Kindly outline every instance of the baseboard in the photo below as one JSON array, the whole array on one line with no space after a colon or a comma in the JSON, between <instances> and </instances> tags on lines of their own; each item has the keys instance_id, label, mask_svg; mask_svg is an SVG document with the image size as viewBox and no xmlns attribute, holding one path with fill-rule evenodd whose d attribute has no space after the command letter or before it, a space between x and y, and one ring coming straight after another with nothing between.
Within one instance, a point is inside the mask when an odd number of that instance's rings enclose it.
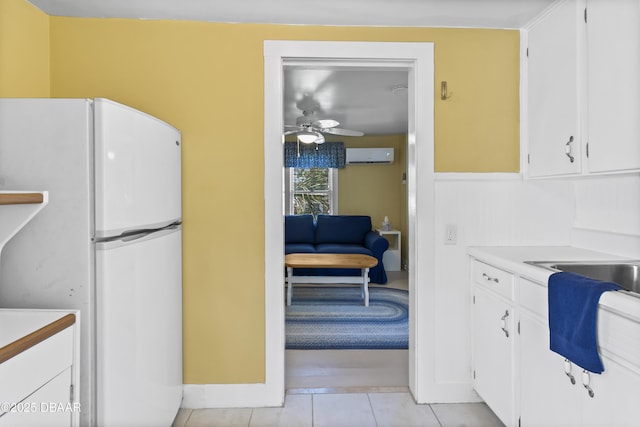
<instances>
[{"instance_id":1,"label":"baseboard","mask_svg":"<svg viewBox=\"0 0 640 427\"><path fill-rule=\"evenodd\" d=\"M184 384L183 389L183 400L181 406L183 408L195 409L206 408L236 408L259 407L281 407L284 405L283 398L278 397L279 393L273 393L273 389L268 387L263 383L258 384Z\"/></svg>"},{"instance_id":2,"label":"baseboard","mask_svg":"<svg viewBox=\"0 0 640 427\"><path fill-rule=\"evenodd\" d=\"M410 393L410 390L408 386L349 386L345 387L330 387L308 388L292 388L287 390L287 395L312 394L352 394L356 393L360 394L373 393Z\"/></svg>"}]
</instances>

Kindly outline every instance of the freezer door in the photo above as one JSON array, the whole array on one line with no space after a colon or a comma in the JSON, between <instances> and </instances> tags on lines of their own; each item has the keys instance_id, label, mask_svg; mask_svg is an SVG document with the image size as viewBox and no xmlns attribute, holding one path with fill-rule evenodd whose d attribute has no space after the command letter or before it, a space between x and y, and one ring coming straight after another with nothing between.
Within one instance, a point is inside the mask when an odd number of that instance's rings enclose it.
<instances>
[{"instance_id":1,"label":"freezer door","mask_svg":"<svg viewBox=\"0 0 640 427\"><path fill-rule=\"evenodd\" d=\"M180 132L163 121L134 109L105 99L96 99L94 104L95 114L95 232L97 238L115 236L125 231L148 228L158 228L181 219L181 137Z\"/></svg>"},{"instance_id":2,"label":"freezer door","mask_svg":"<svg viewBox=\"0 0 640 427\"><path fill-rule=\"evenodd\" d=\"M179 227L172 230L160 231L139 239L127 242L117 241L96 244L97 328L97 426L102 427L171 426L182 400L182 300L181 231Z\"/></svg>"}]
</instances>

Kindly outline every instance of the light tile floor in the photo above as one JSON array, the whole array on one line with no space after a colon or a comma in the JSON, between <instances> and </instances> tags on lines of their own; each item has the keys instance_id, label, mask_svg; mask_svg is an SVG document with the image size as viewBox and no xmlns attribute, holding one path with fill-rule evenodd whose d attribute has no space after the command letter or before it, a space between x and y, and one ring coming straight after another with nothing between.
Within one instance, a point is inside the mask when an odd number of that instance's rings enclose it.
<instances>
[{"instance_id":1,"label":"light tile floor","mask_svg":"<svg viewBox=\"0 0 640 427\"><path fill-rule=\"evenodd\" d=\"M398 393L288 394L285 399L285 405L281 408L191 409L181 409L172 427L260 427L264 426L283 427L453 427L503 427L502 423L485 404L479 403L418 405L414 403L413 399L407 391Z\"/></svg>"}]
</instances>

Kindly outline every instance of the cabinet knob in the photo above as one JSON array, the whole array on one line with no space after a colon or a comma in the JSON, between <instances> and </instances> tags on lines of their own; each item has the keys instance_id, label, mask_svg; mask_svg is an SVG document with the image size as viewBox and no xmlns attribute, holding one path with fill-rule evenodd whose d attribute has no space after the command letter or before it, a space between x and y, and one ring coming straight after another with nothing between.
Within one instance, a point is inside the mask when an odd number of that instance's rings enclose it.
<instances>
[{"instance_id":1,"label":"cabinet knob","mask_svg":"<svg viewBox=\"0 0 640 427\"><path fill-rule=\"evenodd\" d=\"M590 374L587 370L583 370L582 375L582 381L583 385L587 391L589 396L589 397L593 398L594 396L594 391L590 388L589 383L590 385Z\"/></svg>"},{"instance_id":2,"label":"cabinet knob","mask_svg":"<svg viewBox=\"0 0 640 427\"><path fill-rule=\"evenodd\" d=\"M509 332L506 328L507 324L506 323L506 319L507 319L509 315L509 311L507 310L506 310L504 315L501 318L501 328L507 338L509 337Z\"/></svg>"},{"instance_id":3,"label":"cabinet knob","mask_svg":"<svg viewBox=\"0 0 640 427\"><path fill-rule=\"evenodd\" d=\"M572 384L575 385L576 381L574 376L572 374L572 364L568 359L564 359L564 371L567 376Z\"/></svg>"},{"instance_id":4,"label":"cabinet knob","mask_svg":"<svg viewBox=\"0 0 640 427\"><path fill-rule=\"evenodd\" d=\"M491 281L497 283L499 283L499 279L494 277L492 277L485 273L483 273L482 276L486 281Z\"/></svg>"},{"instance_id":5,"label":"cabinet knob","mask_svg":"<svg viewBox=\"0 0 640 427\"><path fill-rule=\"evenodd\" d=\"M571 163L573 163L575 159L572 153L572 144L574 140L574 137L572 136L571 135L569 140L565 145L565 153L569 159Z\"/></svg>"}]
</instances>

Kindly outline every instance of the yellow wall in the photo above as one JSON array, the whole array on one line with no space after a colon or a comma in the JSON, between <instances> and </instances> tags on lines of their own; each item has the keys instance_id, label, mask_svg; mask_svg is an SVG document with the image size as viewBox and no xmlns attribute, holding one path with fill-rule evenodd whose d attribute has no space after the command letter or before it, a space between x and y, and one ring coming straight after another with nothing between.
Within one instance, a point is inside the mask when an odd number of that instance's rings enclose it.
<instances>
[{"instance_id":1,"label":"yellow wall","mask_svg":"<svg viewBox=\"0 0 640 427\"><path fill-rule=\"evenodd\" d=\"M449 30L446 38L436 39L435 140L435 172L519 172L519 37L516 31ZM440 81L447 81L450 99L440 100Z\"/></svg>"},{"instance_id":2,"label":"yellow wall","mask_svg":"<svg viewBox=\"0 0 640 427\"><path fill-rule=\"evenodd\" d=\"M49 46L49 16L23 0L0 0L0 97L49 97L50 89L50 82L49 69L50 65Z\"/></svg>"},{"instance_id":3,"label":"yellow wall","mask_svg":"<svg viewBox=\"0 0 640 427\"><path fill-rule=\"evenodd\" d=\"M406 235L406 217L407 213L406 192L406 185L402 183L402 177L406 170L406 134L395 135L352 137L343 139L346 148L381 148L390 147L394 148L394 163L387 165L348 165L338 171L338 205L340 214L350 215L367 215L371 216L373 227L379 229L385 216L388 216L393 228L401 231L402 235Z\"/></svg>"},{"instance_id":4,"label":"yellow wall","mask_svg":"<svg viewBox=\"0 0 640 427\"><path fill-rule=\"evenodd\" d=\"M108 97L162 118L183 131L184 307L184 383L250 383L265 381L263 150L263 41L268 39L382 41L429 41L435 43L436 90L440 80L447 80L454 97L447 101L436 100L436 167L438 171L518 171L518 31L493 30L290 26L50 17L51 97ZM10 92L11 96L32 96L32 88L23 85ZM9 8L9 19L22 16L23 11ZM34 57L47 65L46 50ZM26 39L18 46L29 50L33 44ZM27 63L19 66L24 73L33 71ZM8 68L3 60L1 70Z\"/></svg>"}]
</instances>

